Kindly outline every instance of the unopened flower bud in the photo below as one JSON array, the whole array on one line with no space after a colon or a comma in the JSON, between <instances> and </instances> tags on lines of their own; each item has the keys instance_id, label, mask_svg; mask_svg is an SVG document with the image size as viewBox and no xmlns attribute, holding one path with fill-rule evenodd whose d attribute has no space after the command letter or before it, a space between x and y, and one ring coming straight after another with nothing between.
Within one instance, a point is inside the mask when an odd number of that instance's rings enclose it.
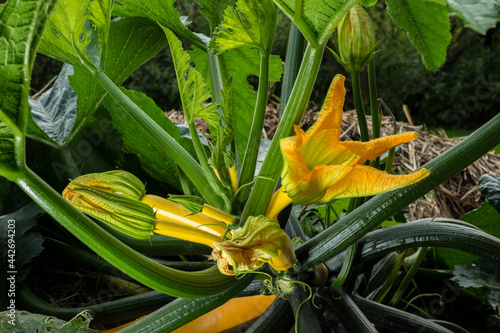
<instances>
[{"instance_id":1,"label":"unopened flower bud","mask_svg":"<svg viewBox=\"0 0 500 333\"><path fill-rule=\"evenodd\" d=\"M123 171L113 171L111 172L85 175L77 178L68 185L63 192L63 197L79 210L84 213L91 216L121 232L133 237L142 239L147 238L152 235L155 227L155 212L150 206L140 201L144 194L144 184L130 173Z\"/></svg>"},{"instance_id":2,"label":"unopened flower bud","mask_svg":"<svg viewBox=\"0 0 500 333\"><path fill-rule=\"evenodd\" d=\"M107 192L122 195L131 199L140 200L145 194L145 186L140 179L139 179L134 175L126 171L120 170L106 171L108 172L86 174L79 177L72 181L63 192L63 196L67 197L66 192L76 184L83 185L103 190Z\"/></svg>"},{"instance_id":3,"label":"unopened flower bud","mask_svg":"<svg viewBox=\"0 0 500 333\"><path fill-rule=\"evenodd\" d=\"M370 60L374 52L376 44L375 33L373 23L364 8L360 5L356 3L339 23L337 29L339 46L340 58L334 53L335 57L344 67L348 71L352 73L361 71Z\"/></svg>"}]
</instances>

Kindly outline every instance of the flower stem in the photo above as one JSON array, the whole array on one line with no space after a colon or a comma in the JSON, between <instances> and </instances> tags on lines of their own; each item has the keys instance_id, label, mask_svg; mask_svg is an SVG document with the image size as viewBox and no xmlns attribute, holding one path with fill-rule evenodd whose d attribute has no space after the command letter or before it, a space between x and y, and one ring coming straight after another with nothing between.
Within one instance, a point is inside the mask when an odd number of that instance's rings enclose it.
<instances>
[{"instance_id":1,"label":"flower stem","mask_svg":"<svg viewBox=\"0 0 500 333\"><path fill-rule=\"evenodd\" d=\"M372 127L373 135L372 139L376 139L380 137L380 122L378 108L378 95L376 79L375 61L373 56L368 65L368 80L369 84L370 104L370 108L372 119Z\"/></svg>"},{"instance_id":2,"label":"flower stem","mask_svg":"<svg viewBox=\"0 0 500 333\"><path fill-rule=\"evenodd\" d=\"M369 137L367 124L366 120L365 111L362 98L360 79L360 72L352 72L352 86L354 98L354 102L358 120L359 127L360 131L361 141L365 142L369 141Z\"/></svg>"},{"instance_id":3,"label":"flower stem","mask_svg":"<svg viewBox=\"0 0 500 333\"><path fill-rule=\"evenodd\" d=\"M378 104L378 93L377 88L376 77L375 62L373 55L368 64L368 80L369 86L370 108L372 120L372 139L376 139L380 137L380 129L381 125L379 117ZM374 161L370 163L371 166L378 169L380 165L380 157L377 157Z\"/></svg>"}]
</instances>

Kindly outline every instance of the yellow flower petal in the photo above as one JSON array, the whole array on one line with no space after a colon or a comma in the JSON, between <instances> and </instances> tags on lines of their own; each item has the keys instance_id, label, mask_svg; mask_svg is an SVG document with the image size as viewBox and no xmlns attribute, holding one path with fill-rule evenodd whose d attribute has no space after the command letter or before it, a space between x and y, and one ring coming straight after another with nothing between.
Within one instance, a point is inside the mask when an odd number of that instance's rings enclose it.
<instances>
[{"instance_id":1,"label":"yellow flower petal","mask_svg":"<svg viewBox=\"0 0 500 333\"><path fill-rule=\"evenodd\" d=\"M329 130L324 130L320 131L313 137L309 139L306 143L299 147L299 151L304 157L307 167L311 169L319 165L325 165L340 164L351 158L357 152L352 152L341 143L339 141L340 132L336 129L331 129Z\"/></svg>"},{"instance_id":2,"label":"yellow flower petal","mask_svg":"<svg viewBox=\"0 0 500 333\"><path fill-rule=\"evenodd\" d=\"M297 260L295 254L293 244L289 237L287 237L282 247L278 252L278 256L274 258L269 262L270 266L279 271L285 271L289 269L294 265Z\"/></svg>"},{"instance_id":3,"label":"yellow flower petal","mask_svg":"<svg viewBox=\"0 0 500 333\"><path fill-rule=\"evenodd\" d=\"M227 228L225 224L220 221L200 213L198 214L193 214L181 205L170 200L154 195L145 195L141 201L152 207L155 213L155 217L158 219L165 220L185 225L192 229L198 229L220 237L226 232Z\"/></svg>"},{"instance_id":4,"label":"yellow flower petal","mask_svg":"<svg viewBox=\"0 0 500 333\"><path fill-rule=\"evenodd\" d=\"M318 165L311 170L307 169L302 173L302 178L295 182L290 180L286 171L282 175L282 182L288 195L292 200L296 204L306 205L320 201L323 202L322 199L329 187L333 186L350 172L358 162L359 158L357 155L352 155L350 159L339 165Z\"/></svg>"},{"instance_id":5,"label":"yellow flower petal","mask_svg":"<svg viewBox=\"0 0 500 333\"><path fill-rule=\"evenodd\" d=\"M390 149L396 146L413 140L417 138L417 132L407 132L405 133L383 137L368 142L352 141L346 141L342 142L342 145L349 149L352 153L356 153L361 156L359 164L364 164L368 160L372 161Z\"/></svg>"},{"instance_id":6,"label":"yellow flower petal","mask_svg":"<svg viewBox=\"0 0 500 333\"><path fill-rule=\"evenodd\" d=\"M404 175L391 175L371 167L362 165L356 165L349 174L327 190L320 203L325 203L330 201L335 198L359 197L370 196L386 192L412 184L428 176L429 172L425 168L417 171L412 174Z\"/></svg>"},{"instance_id":7,"label":"yellow flower petal","mask_svg":"<svg viewBox=\"0 0 500 333\"><path fill-rule=\"evenodd\" d=\"M218 235L211 232L208 232L200 228L195 227L167 220L156 219L154 233L159 234L175 238L182 239L193 242L206 245L212 247L213 242L221 242L222 238L222 235Z\"/></svg>"},{"instance_id":8,"label":"yellow flower petal","mask_svg":"<svg viewBox=\"0 0 500 333\"><path fill-rule=\"evenodd\" d=\"M338 129L340 132L341 125L343 118L342 113L343 111L344 99L346 92L344 85L345 77L339 74L334 77L316 122L307 130L306 135L310 137L315 135L320 131L326 129Z\"/></svg>"}]
</instances>

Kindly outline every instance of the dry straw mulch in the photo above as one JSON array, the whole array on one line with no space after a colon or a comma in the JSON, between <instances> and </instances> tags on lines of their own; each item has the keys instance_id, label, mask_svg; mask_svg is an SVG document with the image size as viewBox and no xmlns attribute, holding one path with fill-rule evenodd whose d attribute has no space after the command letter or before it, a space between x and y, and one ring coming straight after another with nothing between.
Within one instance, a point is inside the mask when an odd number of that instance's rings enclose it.
<instances>
[{"instance_id":1,"label":"dry straw mulch","mask_svg":"<svg viewBox=\"0 0 500 333\"><path fill-rule=\"evenodd\" d=\"M468 167L437 187L432 191L415 202L405 209L406 216L410 220L439 216L440 217L459 218L466 213L480 206L484 199L479 191L478 181L481 175L487 173L496 178L500 178L500 155L488 153ZM462 138L448 138L445 132L441 130L438 134L428 132L424 126L417 126L404 122L397 122L397 133L409 131L414 131L418 133L418 138L411 142L400 146L396 154L394 165L397 173L412 172L458 143ZM263 133L263 137L271 140L278 125L279 103L270 98L267 109ZM357 117L355 111L346 111L343 118L341 140L343 141L360 139ZM302 121L302 127L307 128L313 124L317 118L319 109L311 104ZM381 135L385 136L394 134L394 123L388 116L382 120ZM185 119L182 112L176 111L171 111L166 114L173 121L185 123ZM209 137L208 129L202 120L197 120L197 129ZM367 121L371 129L371 117L367 116Z\"/></svg>"}]
</instances>

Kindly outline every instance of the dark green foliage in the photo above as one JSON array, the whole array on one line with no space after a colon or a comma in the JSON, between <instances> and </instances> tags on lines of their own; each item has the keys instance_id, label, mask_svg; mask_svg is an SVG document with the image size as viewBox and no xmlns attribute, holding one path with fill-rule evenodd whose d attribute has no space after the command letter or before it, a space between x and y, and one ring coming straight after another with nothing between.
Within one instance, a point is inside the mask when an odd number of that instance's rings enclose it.
<instances>
[{"instance_id":1,"label":"dark green foliage","mask_svg":"<svg viewBox=\"0 0 500 333\"><path fill-rule=\"evenodd\" d=\"M169 48L167 47L155 56L148 62L139 68L124 82L124 86L129 89L143 92L155 101L159 107L166 111L174 109L180 110L180 97L171 55Z\"/></svg>"},{"instance_id":2,"label":"dark green foliage","mask_svg":"<svg viewBox=\"0 0 500 333\"><path fill-rule=\"evenodd\" d=\"M498 97L500 93L500 73L498 69L500 65L500 28L492 29L484 36L464 27L461 20L452 19L452 41L447 51L447 60L441 67L432 72L426 70L417 51L413 48L404 31L394 26L385 13L384 4L379 4L368 9L374 22L376 32L381 41L375 56L379 94L401 121L405 120L402 110L402 104L408 105L415 123L424 123L430 127L440 126L446 128L475 128L495 115L498 111ZM397 48L398 52L390 51Z\"/></svg>"}]
</instances>

